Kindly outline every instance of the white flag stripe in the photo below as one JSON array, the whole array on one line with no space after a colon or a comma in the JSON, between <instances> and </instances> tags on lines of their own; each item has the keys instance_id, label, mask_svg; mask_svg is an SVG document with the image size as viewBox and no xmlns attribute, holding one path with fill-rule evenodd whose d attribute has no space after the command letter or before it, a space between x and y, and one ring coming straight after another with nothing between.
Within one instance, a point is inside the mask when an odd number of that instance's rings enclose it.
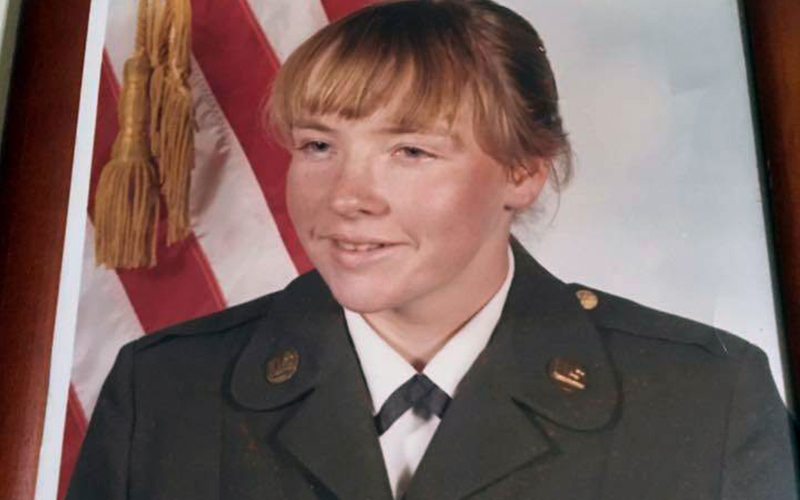
<instances>
[{"instance_id":1,"label":"white flag stripe","mask_svg":"<svg viewBox=\"0 0 800 500\"><path fill-rule=\"evenodd\" d=\"M283 62L300 43L329 22L320 0L268 0L249 0L248 4L280 61Z\"/></svg>"},{"instance_id":2,"label":"white flag stripe","mask_svg":"<svg viewBox=\"0 0 800 500\"><path fill-rule=\"evenodd\" d=\"M124 63L133 53L135 46L135 39L137 20L137 12L138 0L114 0L109 9L104 47L113 65L115 74L121 85L123 75L122 71Z\"/></svg>"},{"instance_id":3,"label":"white flag stripe","mask_svg":"<svg viewBox=\"0 0 800 500\"><path fill-rule=\"evenodd\" d=\"M76 393L87 416L93 411L100 389L113 363L120 348L126 343L142 336L144 332L116 272L94 265L94 229L91 222L87 222L82 278L82 284L77 320L74 356L71 377Z\"/></svg>"},{"instance_id":4,"label":"white flag stripe","mask_svg":"<svg viewBox=\"0 0 800 500\"><path fill-rule=\"evenodd\" d=\"M234 305L282 288L298 274L283 243L276 224L267 205L257 180L241 146L214 97L199 67L193 67L192 84L196 105L196 118L199 128L195 142L196 169L193 173L191 199L193 228L199 243L209 261L229 305Z\"/></svg>"}]
</instances>

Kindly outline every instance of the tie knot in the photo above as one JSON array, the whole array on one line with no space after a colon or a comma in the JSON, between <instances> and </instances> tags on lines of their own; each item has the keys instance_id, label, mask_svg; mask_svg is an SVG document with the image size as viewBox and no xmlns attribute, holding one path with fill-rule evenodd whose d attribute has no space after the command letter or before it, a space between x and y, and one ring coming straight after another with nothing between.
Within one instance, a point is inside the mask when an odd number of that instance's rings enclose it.
<instances>
[{"instance_id":1,"label":"tie knot","mask_svg":"<svg viewBox=\"0 0 800 500\"><path fill-rule=\"evenodd\" d=\"M450 401L450 397L424 374L416 374L392 393L375 417L376 428L380 436L387 431L389 427L407 411L411 409L427 418L431 415L436 415L441 419Z\"/></svg>"},{"instance_id":2,"label":"tie knot","mask_svg":"<svg viewBox=\"0 0 800 500\"><path fill-rule=\"evenodd\" d=\"M428 395L434 387L437 387L428 377L423 374L416 374L409 380L410 384L406 392L409 402L413 405L420 401Z\"/></svg>"}]
</instances>

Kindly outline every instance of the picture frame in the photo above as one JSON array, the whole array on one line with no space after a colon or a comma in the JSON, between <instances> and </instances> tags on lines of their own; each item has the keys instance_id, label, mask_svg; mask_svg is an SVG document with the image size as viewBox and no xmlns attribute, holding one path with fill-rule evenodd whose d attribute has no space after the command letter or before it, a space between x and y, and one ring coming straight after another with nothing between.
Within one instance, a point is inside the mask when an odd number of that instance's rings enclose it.
<instances>
[{"instance_id":1,"label":"picture frame","mask_svg":"<svg viewBox=\"0 0 800 500\"><path fill-rule=\"evenodd\" d=\"M25 4L13 72L0 171L0 255L4 255L0 293L0 316L5 334L0 337L0 402L7 410L0 421L0 498L33 499L47 391L48 377L59 284L64 271L60 266L65 250L63 245L75 139L75 126L83 72L84 44L90 13L89 0L70 0L58 3L49 0ZM796 222L800 216L800 155L794 139L800 132L800 105L800 86L790 84L800 73L800 56L792 48L800 46L800 6L788 1L767 3L749 0L742 3L750 46L750 62L755 115L760 126L761 155L770 188L774 253L779 276L783 328L793 381L800 377L800 229Z\"/></svg>"}]
</instances>

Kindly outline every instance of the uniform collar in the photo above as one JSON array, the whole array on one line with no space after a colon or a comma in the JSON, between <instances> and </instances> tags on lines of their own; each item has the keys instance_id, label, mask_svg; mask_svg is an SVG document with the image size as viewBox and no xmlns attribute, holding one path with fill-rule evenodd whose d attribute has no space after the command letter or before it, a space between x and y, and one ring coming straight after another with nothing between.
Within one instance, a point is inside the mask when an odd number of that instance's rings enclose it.
<instances>
[{"instance_id":1,"label":"uniform collar","mask_svg":"<svg viewBox=\"0 0 800 500\"><path fill-rule=\"evenodd\" d=\"M491 351L487 349L486 363L498 365L498 369L507 370L500 376L509 382L513 398L555 424L575 430L597 430L611 423L616 414L619 399L617 372L608 354L604 339L570 287L553 276L531 257L518 241L512 238L512 247L516 258L517 268L506 305L496 331ZM549 374L549 368L557 358L585 371L584 390L567 391ZM508 356L514 361L504 365L500 360Z\"/></svg>"},{"instance_id":2,"label":"uniform collar","mask_svg":"<svg viewBox=\"0 0 800 500\"><path fill-rule=\"evenodd\" d=\"M611 421L617 407L618 395L616 374L608 356L602 337L568 286L550 274L535 261L513 237L511 243L515 263L515 269L506 301L492 340L474 365L470 372L491 373L492 381L512 398L557 425L576 430L600 429ZM294 402L324 384L356 383L331 376L345 363L357 367L358 363L346 326L343 312L318 274L313 271L298 278L276 296L258 331L254 334L236 362L231 379L231 394L240 405L255 410L272 410ZM569 392L562 389L548 374L548 365L558 357L586 370L586 386L584 390ZM290 380L276 385L266 380L267 363L271 358L289 349L295 350L300 357L297 372ZM359 383L369 397L362 379Z\"/></svg>"},{"instance_id":3,"label":"uniform collar","mask_svg":"<svg viewBox=\"0 0 800 500\"><path fill-rule=\"evenodd\" d=\"M508 253L508 269L506 277L498 290L489 300L441 349L431 360L422 372L450 397L454 397L459 383L488 343L501 315L510 287L514 272L514 256L509 246ZM373 412L377 412L392 393L414 375L418 372L377 333L365 319L358 313L345 309L344 314L349 332L357 354L369 390L373 405Z\"/></svg>"}]
</instances>

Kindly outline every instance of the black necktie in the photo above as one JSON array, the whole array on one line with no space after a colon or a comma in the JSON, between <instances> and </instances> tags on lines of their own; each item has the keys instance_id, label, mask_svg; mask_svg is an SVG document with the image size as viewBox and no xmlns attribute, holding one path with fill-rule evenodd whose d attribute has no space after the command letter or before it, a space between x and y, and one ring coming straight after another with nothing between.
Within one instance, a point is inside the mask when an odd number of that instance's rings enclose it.
<instances>
[{"instance_id":1,"label":"black necktie","mask_svg":"<svg viewBox=\"0 0 800 500\"><path fill-rule=\"evenodd\" d=\"M416 374L392 393L383 405L378 413L374 418L377 431L379 436L386 432L392 424L411 408L426 415L436 415L441 419L450 402L450 397L424 374Z\"/></svg>"}]
</instances>

